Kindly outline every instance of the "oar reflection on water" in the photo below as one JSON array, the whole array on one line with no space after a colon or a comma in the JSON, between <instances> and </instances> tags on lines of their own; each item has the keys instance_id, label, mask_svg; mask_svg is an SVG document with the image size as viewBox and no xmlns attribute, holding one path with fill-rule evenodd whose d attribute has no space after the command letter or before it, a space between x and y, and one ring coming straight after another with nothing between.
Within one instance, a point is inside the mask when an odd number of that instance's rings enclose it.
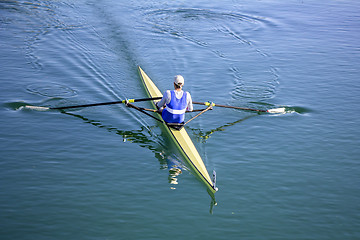
<instances>
[{"instance_id":1,"label":"oar reflection on water","mask_svg":"<svg viewBox=\"0 0 360 240\"><path fill-rule=\"evenodd\" d=\"M112 126L107 126L96 120L92 120L78 114L71 113L63 111L61 113L68 115L76 117L82 119L85 123L89 123L94 126L105 129L110 132L112 132L119 135L123 137L123 142L128 142L135 143L142 147L146 148L154 152L155 156L159 161L160 165L160 169L169 169L169 175L168 179L172 189L176 187L172 185L178 184L177 176L181 174L183 169L187 169L186 168L175 154L167 150L165 145L159 137L154 135L153 131L147 127L143 126L138 130L120 130Z\"/></svg>"},{"instance_id":2,"label":"oar reflection on water","mask_svg":"<svg viewBox=\"0 0 360 240\"><path fill-rule=\"evenodd\" d=\"M256 116L254 115L250 115L246 117L230 123L227 123L223 125L207 131L202 131L201 129L197 129L188 127L188 129L189 129L193 132L194 136L196 136L198 141L204 143L210 138L212 134L216 132L225 131L224 127L225 128L233 126L250 118Z\"/></svg>"},{"instance_id":3,"label":"oar reflection on water","mask_svg":"<svg viewBox=\"0 0 360 240\"><path fill-rule=\"evenodd\" d=\"M166 168L169 172L168 179L171 189L176 189L176 185L178 184L178 177L183 171L183 170L192 172L190 170L181 160L174 152L174 148L168 146L167 143L169 143L167 139L163 140L161 138L163 137L156 135L156 137L151 129L155 128L156 126L152 127L148 127L142 126L141 129L137 130L128 131L120 130L112 126L107 126L96 120L92 120L78 114L61 111L64 114L68 115L73 116L82 120L86 123L90 123L94 126L105 129L110 132L113 132L118 135L122 136L124 142L128 142L135 143L142 147L146 148L154 152L155 156L158 160L160 164L160 169L165 170ZM214 194L208 191L208 193L211 198L210 209L211 214L214 206L217 205Z\"/></svg>"}]
</instances>

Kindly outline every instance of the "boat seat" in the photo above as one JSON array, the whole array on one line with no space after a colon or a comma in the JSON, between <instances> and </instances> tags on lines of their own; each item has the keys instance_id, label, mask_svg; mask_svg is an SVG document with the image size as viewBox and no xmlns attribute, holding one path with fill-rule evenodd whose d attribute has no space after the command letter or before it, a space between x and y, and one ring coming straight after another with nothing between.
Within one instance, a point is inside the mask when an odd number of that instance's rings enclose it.
<instances>
[{"instance_id":1,"label":"boat seat","mask_svg":"<svg viewBox=\"0 0 360 240\"><path fill-rule=\"evenodd\" d=\"M166 125L176 130L180 130L179 131L183 128L184 125L184 122L180 123L166 123Z\"/></svg>"}]
</instances>

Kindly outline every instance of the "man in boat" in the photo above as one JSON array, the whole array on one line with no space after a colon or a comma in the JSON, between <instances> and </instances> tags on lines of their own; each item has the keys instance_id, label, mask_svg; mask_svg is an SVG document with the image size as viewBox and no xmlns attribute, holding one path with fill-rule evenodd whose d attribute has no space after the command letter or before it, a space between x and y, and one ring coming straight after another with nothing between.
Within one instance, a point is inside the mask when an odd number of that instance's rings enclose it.
<instances>
[{"instance_id":1,"label":"man in boat","mask_svg":"<svg viewBox=\"0 0 360 240\"><path fill-rule=\"evenodd\" d=\"M193 111L192 99L190 93L182 90L184 83L184 79L181 75L177 75L174 79L174 90L166 90L161 100L157 103L157 107L161 110L163 107L162 113L162 117L166 123L183 123L184 121L186 111Z\"/></svg>"}]
</instances>

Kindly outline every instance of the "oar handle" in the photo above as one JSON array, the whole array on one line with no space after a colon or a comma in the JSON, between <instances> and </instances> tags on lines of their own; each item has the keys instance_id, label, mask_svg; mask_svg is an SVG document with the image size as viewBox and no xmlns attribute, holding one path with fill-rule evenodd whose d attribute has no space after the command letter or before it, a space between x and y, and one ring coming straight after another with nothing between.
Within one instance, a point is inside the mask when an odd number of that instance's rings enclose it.
<instances>
[{"instance_id":1,"label":"oar handle","mask_svg":"<svg viewBox=\"0 0 360 240\"><path fill-rule=\"evenodd\" d=\"M197 104L202 105L209 106L211 105L217 107L221 107L235 109L251 111L262 112L269 112L266 110L255 109L249 108L240 107L225 105L217 104L209 102L199 102L193 101L193 104Z\"/></svg>"}]
</instances>

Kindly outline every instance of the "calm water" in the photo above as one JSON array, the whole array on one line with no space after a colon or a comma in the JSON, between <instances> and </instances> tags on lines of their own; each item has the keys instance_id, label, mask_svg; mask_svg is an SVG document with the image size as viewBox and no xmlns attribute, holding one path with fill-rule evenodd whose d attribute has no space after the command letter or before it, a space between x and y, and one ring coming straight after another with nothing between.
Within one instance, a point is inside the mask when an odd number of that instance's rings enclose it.
<instances>
[{"instance_id":1,"label":"calm water","mask_svg":"<svg viewBox=\"0 0 360 240\"><path fill-rule=\"evenodd\" d=\"M123 1L0 1L0 90L0 152L0 239L268 239L360 239L360 129L359 125L360 55L360 4L356 1L236 1ZM217 170L219 191L216 195L216 207L203 185L187 168L180 154L172 146L155 121L121 105L94 107L64 112L27 110L20 107L28 104L51 107L111 101L127 98L141 98L146 96L136 70L138 64L144 69L162 91L171 87L173 75L182 74L186 79L185 89L190 91L195 101L207 101L238 106L264 109L285 106L288 113L281 115L268 115L216 108L193 121L187 128L209 171ZM183 172L178 176L168 169L178 164Z\"/></svg>"}]
</instances>

